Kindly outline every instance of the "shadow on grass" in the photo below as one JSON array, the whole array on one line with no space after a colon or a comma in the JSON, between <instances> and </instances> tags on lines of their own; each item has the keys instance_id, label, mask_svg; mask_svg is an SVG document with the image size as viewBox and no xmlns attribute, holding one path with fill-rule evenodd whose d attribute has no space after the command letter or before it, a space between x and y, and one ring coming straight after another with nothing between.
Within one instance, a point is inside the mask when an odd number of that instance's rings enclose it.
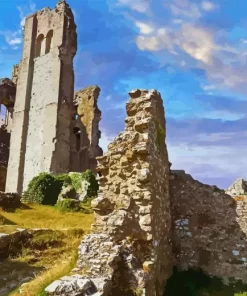
<instances>
[{"instance_id":1,"label":"shadow on grass","mask_svg":"<svg viewBox=\"0 0 247 296\"><path fill-rule=\"evenodd\" d=\"M21 262L16 259L7 259L5 260L0 262L0 295L2 296L6 296L8 295L19 287L24 283L28 282L35 278L35 276L39 273L45 269L42 267L34 267L24 262Z\"/></svg>"},{"instance_id":2,"label":"shadow on grass","mask_svg":"<svg viewBox=\"0 0 247 296\"><path fill-rule=\"evenodd\" d=\"M229 283L229 285L225 285L222 280L216 277L210 277L208 276L200 270L196 270L190 269L187 271L179 271L174 267L173 274L167 282L167 285L165 291L164 296L222 296L236 296L247 291L247 285L245 285L240 281L232 283Z\"/></svg>"},{"instance_id":3,"label":"shadow on grass","mask_svg":"<svg viewBox=\"0 0 247 296\"><path fill-rule=\"evenodd\" d=\"M0 214L0 225L17 225L17 224L10 220L6 218Z\"/></svg>"}]
</instances>

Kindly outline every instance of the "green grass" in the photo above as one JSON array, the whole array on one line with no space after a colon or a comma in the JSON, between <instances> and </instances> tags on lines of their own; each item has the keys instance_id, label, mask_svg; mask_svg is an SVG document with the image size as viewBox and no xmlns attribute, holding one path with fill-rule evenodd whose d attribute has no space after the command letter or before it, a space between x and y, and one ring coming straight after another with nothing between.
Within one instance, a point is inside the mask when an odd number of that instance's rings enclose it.
<instances>
[{"instance_id":1,"label":"green grass","mask_svg":"<svg viewBox=\"0 0 247 296\"><path fill-rule=\"evenodd\" d=\"M21 254L14 258L9 258L1 264L0 272L0 287L4 285L4 282L1 283L1 278L5 281L11 281L19 275L24 279L26 278L28 283L23 286L20 294L20 285L17 285L16 289L7 296L15 296L19 295L26 296L45 296L44 289L55 280L69 273L76 263L78 251L78 247L83 236L90 231L91 224L93 220L93 215L80 212L72 213L65 213L61 212L54 207L34 204L28 204L23 206L15 212L8 212L0 211L0 232L10 233L14 231L18 228L32 229L37 228L48 228L49 230L40 231L35 233L33 237L27 244L23 245ZM28 277L31 276L32 278L29 282Z\"/></svg>"},{"instance_id":2,"label":"green grass","mask_svg":"<svg viewBox=\"0 0 247 296\"><path fill-rule=\"evenodd\" d=\"M85 231L89 231L92 223L93 218L93 214L89 214L81 212L71 213L65 213L61 212L52 206L47 206L36 204L26 204L20 209L18 209L14 212L5 212L0 210L0 225L2 228L4 227L8 228L7 225L16 225L16 227L29 229L32 228L47 228L55 230L68 229L82 229Z\"/></svg>"}]
</instances>

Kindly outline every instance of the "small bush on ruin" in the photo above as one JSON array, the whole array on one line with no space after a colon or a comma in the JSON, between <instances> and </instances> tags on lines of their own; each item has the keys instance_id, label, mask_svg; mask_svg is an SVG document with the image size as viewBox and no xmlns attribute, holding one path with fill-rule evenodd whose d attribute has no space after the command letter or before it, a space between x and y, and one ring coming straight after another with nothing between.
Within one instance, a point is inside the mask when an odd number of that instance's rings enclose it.
<instances>
[{"instance_id":1,"label":"small bush on ruin","mask_svg":"<svg viewBox=\"0 0 247 296\"><path fill-rule=\"evenodd\" d=\"M80 173L72 173L74 174L70 174L70 177L73 188L77 191L81 188L82 176L82 174Z\"/></svg>"},{"instance_id":2,"label":"small bush on ruin","mask_svg":"<svg viewBox=\"0 0 247 296\"><path fill-rule=\"evenodd\" d=\"M90 170L86 170L86 171L82 173L82 179L88 182L89 184L89 188L88 186L87 193L88 197L93 197L97 196L98 191L99 187L98 183L95 176Z\"/></svg>"},{"instance_id":3,"label":"small bush on ruin","mask_svg":"<svg viewBox=\"0 0 247 296\"><path fill-rule=\"evenodd\" d=\"M33 203L37 203L45 205L53 205L57 202L58 196L62 189L63 185L67 184L70 182L70 178L66 175L62 175L54 176L50 174L46 173L42 173L32 179L28 185L27 189L23 194L22 200L25 202Z\"/></svg>"},{"instance_id":4,"label":"small bush on ruin","mask_svg":"<svg viewBox=\"0 0 247 296\"><path fill-rule=\"evenodd\" d=\"M90 170L86 170L85 172L81 173L74 173L70 175L72 185L76 191L79 191L82 187L82 183L83 181L87 181L89 185L88 184L87 191L87 197L89 198L97 196L97 194L99 187L98 183L95 176Z\"/></svg>"}]
</instances>

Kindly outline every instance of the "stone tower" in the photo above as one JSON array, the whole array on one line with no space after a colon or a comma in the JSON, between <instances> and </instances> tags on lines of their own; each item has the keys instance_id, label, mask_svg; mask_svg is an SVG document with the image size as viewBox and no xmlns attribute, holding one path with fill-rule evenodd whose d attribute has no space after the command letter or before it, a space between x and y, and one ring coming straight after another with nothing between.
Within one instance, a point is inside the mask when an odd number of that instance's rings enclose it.
<instances>
[{"instance_id":1,"label":"stone tower","mask_svg":"<svg viewBox=\"0 0 247 296\"><path fill-rule=\"evenodd\" d=\"M67 172L70 170L70 141L73 134L73 115L74 111L73 104L74 80L73 59L77 49L77 37L73 14L68 4L64 1L59 1L54 9L46 8L27 17L25 21L23 54L18 71L18 79L12 129L8 169L6 187L6 191L22 193L27 187L30 180L41 172L51 172L55 174Z\"/></svg>"}]
</instances>

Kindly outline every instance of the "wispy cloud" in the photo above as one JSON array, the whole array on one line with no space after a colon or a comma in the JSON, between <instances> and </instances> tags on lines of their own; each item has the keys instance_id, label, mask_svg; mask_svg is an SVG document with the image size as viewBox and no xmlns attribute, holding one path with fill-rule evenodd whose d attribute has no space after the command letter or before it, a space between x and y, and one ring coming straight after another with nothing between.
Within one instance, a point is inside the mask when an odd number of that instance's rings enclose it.
<instances>
[{"instance_id":1,"label":"wispy cloud","mask_svg":"<svg viewBox=\"0 0 247 296\"><path fill-rule=\"evenodd\" d=\"M140 13L145 13L149 11L150 9L150 0L118 0L118 4L120 5L129 7L131 9Z\"/></svg>"},{"instance_id":2,"label":"wispy cloud","mask_svg":"<svg viewBox=\"0 0 247 296\"><path fill-rule=\"evenodd\" d=\"M208 11L213 11L217 9L218 7L217 5L212 2L208 1L202 1L202 2L201 6L203 10Z\"/></svg>"},{"instance_id":3,"label":"wispy cloud","mask_svg":"<svg viewBox=\"0 0 247 296\"><path fill-rule=\"evenodd\" d=\"M3 35L6 43L11 46L12 46L16 47L15 46L20 44L21 43L22 43L21 32L20 30L16 31L12 31L6 30L4 31L0 31L0 35Z\"/></svg>"},{"instance_id":4,"label":"wispy cloud","mask_svg":"<svg viewBox=\"0 0 247 296\"><path fill-rule=\"evenodd\" d=\"M4 36L6 42L12 49L16 49L20 48L17 46L22 43L22 33L25 22L25 16L35 11L36 9L36 4L31 0L29 0L28 4L27 5L19 6L16 7L19 12L20 22L19 29L15 31L5 30L6 31L1 31L0 34Z\"/></svg>"}]
</instances>

